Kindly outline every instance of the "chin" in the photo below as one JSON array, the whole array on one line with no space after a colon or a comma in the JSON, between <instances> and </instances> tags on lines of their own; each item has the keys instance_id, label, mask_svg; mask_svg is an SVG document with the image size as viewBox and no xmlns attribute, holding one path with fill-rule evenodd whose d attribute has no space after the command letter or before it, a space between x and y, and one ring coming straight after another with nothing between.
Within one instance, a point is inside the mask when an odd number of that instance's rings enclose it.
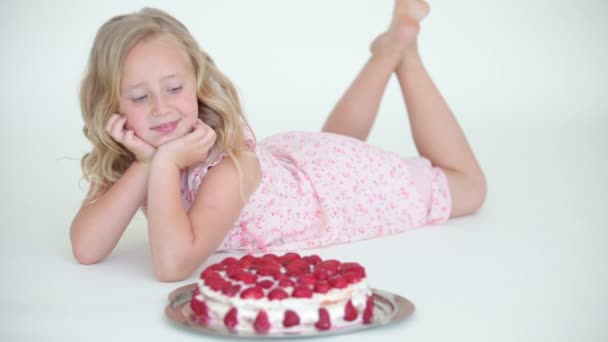
<instances>
[{"instance_id":1,"label":"chin","mask_svg":"<svg viewBox=\"0 0 608 342\"><path fill-rule=\"evenodd\" d=\"M178 138L176 137L178 136L165 136L158 139L158 140L155 147L157 148Z\"/></svg>"},{"instance_id":2,"label":"chin","mask_svg":"<svg viewBox=\"0 0 608 342\"><path fill-rule=\"evenodd\" d=\"M158 139L158 142L156 147L158 147L162 145L170 142L186 135L189 132L173 132L172 134L163 136Z\"/></svg>"}]
</instances>

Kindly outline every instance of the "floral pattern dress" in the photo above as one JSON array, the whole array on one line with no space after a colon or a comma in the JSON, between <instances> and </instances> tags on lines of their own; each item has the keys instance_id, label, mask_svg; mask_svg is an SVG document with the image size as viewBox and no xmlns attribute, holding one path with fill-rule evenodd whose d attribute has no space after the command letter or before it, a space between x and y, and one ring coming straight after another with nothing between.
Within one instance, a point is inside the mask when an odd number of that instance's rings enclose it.
<instances>
[{"instance_id":1,"label":"floral pattern dress","mask_svg":"<svg viewBox=\"0 0 608 342\"><path fill-rule=\"evenodd\" d=\"M331 133L317 132L291 132L278 134L257 142L249 127L243 124L247 142L256 152L262 171L262 179L257 189L251 196L218 250L229 251L244 250L251 251L282 251L312 248L384 236L398 233L421 226L446 222L450 215L451 205L449 188L445 173L439 168L433 167L427 159L418 157L404 157L351 137ZM220 162L227 155L223 153L214 160L206 160L181 172L182 201L188 210L208 169Z\"/></svg>"}]
</instances>

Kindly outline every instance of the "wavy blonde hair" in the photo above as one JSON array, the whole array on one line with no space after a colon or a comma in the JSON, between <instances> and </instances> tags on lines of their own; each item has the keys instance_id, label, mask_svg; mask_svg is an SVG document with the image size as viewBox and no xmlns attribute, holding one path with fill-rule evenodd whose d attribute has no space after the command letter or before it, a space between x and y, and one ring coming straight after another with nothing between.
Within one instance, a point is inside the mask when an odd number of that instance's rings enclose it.
<instances>
[{"instance_id":1,"label":"wavy blonde hair","mask_svg":"<svg viewBox=\"0 0 608 342\"><path fill-rule=\"evenodd\" d=\"M243 115L236 90L231 81L221 73L212 60L200 47L184 25L172 16L160 10L151 8L145 8L135 13L116 16L104 23L97 32L90 54L84 78L81 85L80 94L81 110L84 122L84 134L94 147L81 160L83 176L91 185L88 200L93 201L118 180L135 159L134 155L121 144L115 141L105 130L105 126L110 116L119 110L120 86L123 62L131 48L143 41L163 35L169 37L179 43L190 58L195 70L199 113L199 117L216 132L216 143L211 152L212 161L224 150L235 163L239 177L242 180L242 170L236 157L242 152L251 150L246 143L240 121L247 123Z\"/></svg>"}]
</instances>

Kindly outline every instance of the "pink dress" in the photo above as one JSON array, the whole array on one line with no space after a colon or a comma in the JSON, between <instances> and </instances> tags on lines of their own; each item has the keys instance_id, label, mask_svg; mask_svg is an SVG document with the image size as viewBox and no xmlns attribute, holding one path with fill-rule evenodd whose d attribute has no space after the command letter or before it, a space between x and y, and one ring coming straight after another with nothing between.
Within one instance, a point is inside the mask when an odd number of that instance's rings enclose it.
<instances>
[{"instance_id":1,"label":"pink dress","mask_svg":"<svg viewBox=\"0 0 608 342\"><path fill-rule=\"evenodd\" d=\"M257 143L250 129L244 125L246 140L255 149L262 171L262 178L258 188L251 196L218 250L229 251L242 250L281 251L313 248L389 235L425 225L442 223L448 220L451 206L449 189L446 176L442 170L432 166L428 160L423 158L406 158L350 137L331 133L313 132L291 132L272 136ZM182 172L181 179L182 200L185 208L189 209L208 169L221 161L225 153L214 160L207 160Z\"/></svg>"}]
</instances>

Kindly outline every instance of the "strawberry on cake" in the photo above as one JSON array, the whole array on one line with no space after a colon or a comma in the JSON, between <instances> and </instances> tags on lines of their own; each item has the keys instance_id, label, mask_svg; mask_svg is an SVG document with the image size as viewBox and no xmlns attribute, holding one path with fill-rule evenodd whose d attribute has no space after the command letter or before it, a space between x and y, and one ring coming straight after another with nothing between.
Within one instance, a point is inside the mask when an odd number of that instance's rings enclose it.
<instances>
[{"instance_id":1,"label":"strawberry on cake","mask_svg":"<svg viewBox=\"0 0 608 342\"><path fill-rule=\"evenodd\" d=\"M296 253L288 253L281 256L266 254L260 257L246 255L239 259L228 257L219 262L208 267L203 271L190 303L195 319L202 324L223 324L229 329L235 331L253 331L261 333L297 330L304 331L308 329L327 330L331 328L371 323L374 305L372 294L367 281L365 269L356 262L341 262L333 259L323 261L318 255L302 256Z\"/></svg>"}]
</instances>

